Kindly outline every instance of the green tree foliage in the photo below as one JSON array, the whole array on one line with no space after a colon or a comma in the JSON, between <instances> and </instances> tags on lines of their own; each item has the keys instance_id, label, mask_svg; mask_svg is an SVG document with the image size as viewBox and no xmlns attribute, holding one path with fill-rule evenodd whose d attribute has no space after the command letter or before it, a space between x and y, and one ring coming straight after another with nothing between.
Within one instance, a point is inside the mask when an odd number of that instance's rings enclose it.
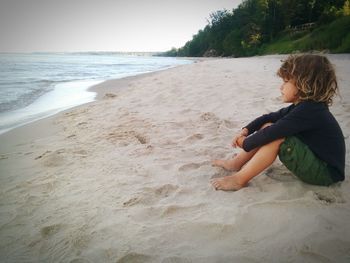
<instances>
[{"instance_id":1,"label":"green tree foliage","mask_svg":"<svg viewBox=\"0 0 350 263\"><path fill-rule=\"evenodd\" d=\"M349 16L350 14L350 1L348 0L346 0L343 7L343 15L345 16Z\"/></svg>"},{"instance_id":2,"label":"green tree foliage","mask_svg":"<svg viewBox=\"0 0 350 263\"><path fill-rule=\"evenodd\" d=\"M178 56L191 56L195 57L210 54L214 54L220 56L248 56L262 53L267 50L267 46L279 41L295 41L299 37L305 37L306 34L317 33L317 28L328 28L324 26L330 24L334 21L350 15L350 0L312 0L308 1L302 0L245 0L236 8L231 11L225 10L217 11L211 14L206 27L193 36L192 40L188 41L182 48L169 50L165 55ZM319 39L318 45L311 45L309 42L310 48L316 46L322 49L330 48L336 50L333 40L331 47L327 47L327 35L334 37L334 32L340 32L339 28L335 29L333 25L333 33L325 34L324 40ZM346 46L349 41L348 37L344 40L338 36L335 38ZM349 19L344 19L339 25L349 28L347 24ZM299 46L288 44L288 49ZM314 37L312 34L310 39Z\"/></svg>"}]
</instances>

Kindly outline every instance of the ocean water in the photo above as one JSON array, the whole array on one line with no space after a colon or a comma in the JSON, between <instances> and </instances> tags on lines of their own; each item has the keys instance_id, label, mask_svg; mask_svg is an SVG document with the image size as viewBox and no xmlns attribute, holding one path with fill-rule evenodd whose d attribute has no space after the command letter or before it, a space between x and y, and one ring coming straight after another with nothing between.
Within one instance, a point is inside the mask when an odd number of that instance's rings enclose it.
<instances>
[{"instance_id":1,"label":"ocean water","mask_svg":"<svg viewBox=\"0 0 350 263\"><path fill-rule=\"evenodd\" d=\"M19 126L51 115L63 110L82 104L93 101L97 95L87 89L92 86L102 82L108 79L121 78L164 69L183 64L191 63L191 61L182 59L148 56L134 56L117 53L45 53L23 54L0 54L0 134Z\"/></svg>"}]
</instances>

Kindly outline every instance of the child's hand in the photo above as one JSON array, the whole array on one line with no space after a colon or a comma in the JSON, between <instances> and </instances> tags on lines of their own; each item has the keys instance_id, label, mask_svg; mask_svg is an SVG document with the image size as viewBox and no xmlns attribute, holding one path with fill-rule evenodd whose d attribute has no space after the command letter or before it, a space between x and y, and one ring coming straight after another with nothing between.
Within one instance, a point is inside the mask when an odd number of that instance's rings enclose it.
<instances>
[{"instance_id":1,"label":"child's hand","mask_svg":"<svg viewBox=\"0 0 350 263\"><path fill-rule=\"evenodd\" d=\"M246 136L240 136L237 140L237 142L236 143L239 148L242 148L243 147L243 143L246 138Z\"/></svg>"},{"instance_id":2,"label":"child's hand","mask_svg":"<svg viewBox=\"0 0 350 263\"><path fill-rule=\"evenodd\" d=\"M242 148L242 145L245 138L247 136L249 132L247 128L243 128L240 133L236 135L233 139L232 143L232 147L237 147L237 146L241 148ZM239 145L238 143L239 139L241 141ZM243 141L242 139L241 136L242 137L244 137Z\"/></svg>"}]
</instances>

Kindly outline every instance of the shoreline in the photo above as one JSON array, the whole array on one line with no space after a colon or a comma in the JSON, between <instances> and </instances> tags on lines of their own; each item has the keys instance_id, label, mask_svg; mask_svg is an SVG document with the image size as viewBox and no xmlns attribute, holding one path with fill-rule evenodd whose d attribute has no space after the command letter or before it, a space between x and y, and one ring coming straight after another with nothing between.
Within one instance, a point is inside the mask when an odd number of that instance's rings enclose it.
<instances>
[{"instance_id":1,"label":"shoreline","mask_svg":"<svg viewBox=\"0 0 350 263\"><path fill-rule=\"evenodd\" d=\"M49 127L53 126L54 119L70 111L78 108L83 107L100 100L104 98L107 93L112 93L121 89L125 89L128 83L132 81L136 81L143 78L147 76L151 76L159 72L187 65L188 64L183 65L178 65L168 68L156 70L157 71L143 73L136 75L119 78L105 80L95 85L88 87L87 91L96 93L95 97L93 101L77 105L57 112L28 122L17 126L10 129L0 134L0 142L2 145L2 149L3 149L9 146L9 142L13 141L13 138L20 139L23 143L28 134L28 140L36 139L42 136L47 136L55 130L50 128L47 132L41 127ZM195 61L192 63L197 63L197 60L193 59ZM30 131L35 130L34 134ZM111 88L111 85L116 86Z\"/></svg>"},{"instance_id":2,"label":"shoreline","mask_svg":"<svg viewBox=\"0 0 350 263\"><path fill-rule=\"evenodd\" d=\"M280 81L274 74L282 56L235 59L213 59L134 77L107 81L94 87L100 92L98 100L70 109L48 118L15 129L0 136L1 143L0 158L0 214L0 258L2 262L18 262L24 258L29 262L63 261L68 262L239 262L259 262L263 257L265 261L278 262L286 258L296 262L316 262L321 259L332 262L347 262L349 257L350 230L347 223L350 216L350 162L346 158L346 181L329 187L321 187L304 184L294 177L278 160L267 170L252 180L247 187L237 192L215 191L209 183L212 178L225 176L231 173L211 166L210 160L216 158L229 158L237 151L230 146L233 134L254 117L282 107L279 88ZM343 129L348 157L350 145L350 92L347 88L350 82L350 59L335 59L331 60L338 69L342 100L337 99L331 109Z\"/></svg>"},{"instance_id":3,"label":"shoreline","mask_svg":"<svg viewBox=\"0 0 350 263\"><path fill-rule=\"evenodd\" d=\"M113 59L131 64L128 66L107 68L109 67L104 66L98 70L105 73L98 74L83 68L79 68L80 64L77 65L75 72L70 75L61 77L61 81L53 78L51 81L49 76L47 86L51 86L51 89L46 89L41 95L30 102L30 104L1 113L0 134L5 133L13 129L56 114L65 110L94 101L98 95L95 91L91 92L91 88L104 82L109 80L120 79L129 76L137 76L145 74L164 70L181 65L191 63L191 59L164 58L144 57L140 60L132 57L123 58L101 57L102 61ZM48 63L58 63L67 58L53 52L51 56L44 57ZM33 65L36 65L38 58L34 55L32 61ZM19 60L22 58L19 53L13 60ZM89 57L78 57L78 59L92 59ZM96 67L96 63L89 61L92 66ZM45 73L37 73L39 77ZM83 71L86 73L78 73Z\"/></svg>"},{"instance_id":4,"label":"shoreline","mask_svg":"<svg viewBox=\"0 0 350 263\"><path fill-rule=\"evenodd\" d=\"M16 141L16 144L21 144L38 139L44 136L49 136L60 130L54 123L56 119L71 111L75 110L81 107L86 107L90 104L103 99L106 93L112 93L120 89L124 89L127 84L131 81L135 81L143 78L143 77L157 73L158 71L154 72L144 73L138 75L125 77L118 79L112 79L106 80L98 84L91 86L86 90L96 93L94 101L82 104L63 110L53 114L27 123L11 129L1 134L0 135L0 143L2 146L0 150L0 155L4 149L8 149L14 146L14 141ZM112 83L113 87L110 87ZM184 65L180 65L179 67Z\"/></svg>"}]
</instances>

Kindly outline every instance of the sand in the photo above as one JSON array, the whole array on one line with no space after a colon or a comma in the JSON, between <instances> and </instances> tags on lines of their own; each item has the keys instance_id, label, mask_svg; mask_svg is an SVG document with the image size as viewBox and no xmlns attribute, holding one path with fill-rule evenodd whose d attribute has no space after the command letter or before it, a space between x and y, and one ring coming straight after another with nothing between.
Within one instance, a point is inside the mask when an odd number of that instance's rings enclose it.
<instances>
[{"instance_id":1,"label":"sand","mask_svg":"<svg viewBox=\"0 0 350 263\"><path fill-rule=\"evenodd\" d=\"M209 161L215 158L228 158L238 151L230 146L232 136L244 125L261 114L287 106L280 101L280 81L275 73L283 56L232 59L211 59L159 72L121 80L108 81L95 87L99 94L99 100L75 108L41 121L14 130L0 136L0 262L241 262L350 262L350 206L349 157L346 163L346 181L329 187L308 186L297 179L277 161L266 171L252 180L248 187L236 192L214 191L209 179L230 174L211 165ZM336 100L331 109L343 129L349 156L350 110L350 55L330 55L330 59L336 66L342 98Z\"/></svg>"}]
</instances>

